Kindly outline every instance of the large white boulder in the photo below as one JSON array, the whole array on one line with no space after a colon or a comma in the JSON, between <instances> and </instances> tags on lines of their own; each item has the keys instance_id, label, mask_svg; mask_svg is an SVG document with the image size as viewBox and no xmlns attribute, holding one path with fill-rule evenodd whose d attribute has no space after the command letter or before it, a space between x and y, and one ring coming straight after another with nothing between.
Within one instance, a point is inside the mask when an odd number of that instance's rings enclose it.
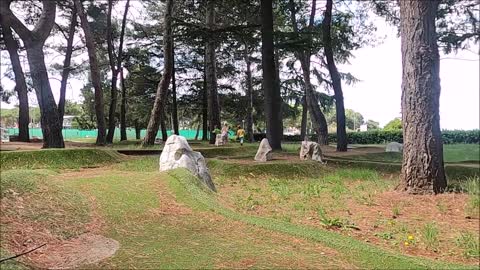
<instances>
[{"instance_id":1,"label":"large white boulder","mask_svg":"<svg viewBox=\"0 0 480 270\"><path fill-rule=\"evenodd\" d=\"M204 158L201 153L193 151L184 137L176 135L172 135L167 140L160 156L159 169L161 171L165 171L180 168L186 168L193 174L200 178L203 183L208 186L211 190L216 191L216 189L210 175Z\"/></svg>"},{"instance_id":2,"label":"large white boulder","mask_svg":"<svg viewBox=\"0 0 480 270\"><path fill-rule=\"evenodd\" d=\"M317 161L323 163L323 154L319 144L315 142L303 141L302 142L300 150L300 159L303 160L312 160Z\"/></svg>"},{"instance_id":3,"label":"large white boulder","mask_svg":"<svg viewBox=\"0 0 480 270\"><path fill-rule=\"evenodd\" d=\"M271 160L272 158L271 154L272 150L271 146L270 146L267 138L263 138L261 142L255 157L255 161L264 162Z\"/></svg>"},{"instance_id":4,"label":"large white boulder","mask_svg":"<svg viewBox=\"0 0 480 270\"><path fill-rule=\"evenodd\" d=\"M403 144L396 142L391 142L387 144L385 150L387 152L403 152Z\"/></svg>"}]
</instances>

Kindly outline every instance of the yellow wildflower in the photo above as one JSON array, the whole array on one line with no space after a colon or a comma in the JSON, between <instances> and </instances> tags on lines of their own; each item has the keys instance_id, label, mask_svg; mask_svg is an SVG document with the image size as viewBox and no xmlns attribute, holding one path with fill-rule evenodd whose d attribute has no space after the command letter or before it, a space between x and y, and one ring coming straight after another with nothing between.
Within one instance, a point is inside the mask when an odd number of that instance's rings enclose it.
<instances>
[{"instance_id":1,"label":"yellow wildflower","mask_svg":"<svg viewBox=\"0 0 480 270\"><path fill-rule=\"evenodd\" d=\"M409 242L407 241L405 241L404 244L405 246L409 246Z\"/></svg>"},{"instance_id":2,"label":"yellow wildflower","mask_svg":"<svg viewBox=\"0 0 480 270\"><path fill-rule=\"evenodd\" d=\"M410 240L414 240L414 236L412 235L408 235L407 239L408 237L408 240L412 241Z\"/></svg>"}]
</instances>

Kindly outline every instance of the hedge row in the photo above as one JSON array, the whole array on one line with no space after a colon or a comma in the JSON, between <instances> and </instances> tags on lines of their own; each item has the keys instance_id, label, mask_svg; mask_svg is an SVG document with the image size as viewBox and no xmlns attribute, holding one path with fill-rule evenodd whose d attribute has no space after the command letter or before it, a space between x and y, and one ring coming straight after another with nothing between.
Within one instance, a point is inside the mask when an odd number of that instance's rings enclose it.
<instances>
[{"instance_id":1,"label":"hedge row","mask_svg":"<svg viewBox=\"0 0 480 270\"><path fill-rule=\"evenodd\" d=\"M403 143L403 137L402 130L384 131L386 130L371 130L373 131L359 132L352 132L348 133L348 144L382 144L390 142L398 142ZM480 130L471 130L467 131L459 130L447 130L442 132L442 137L444 144L462 143L473 144L480 144ZM283 140L287 142L298 142L303 140L300 135L285 135ZM254 135L256 142L266 137L265 133L259 133ZM336 142L336 134L330 133L328 137L329 142L334 143ZM317 138L317 134L309 135L311 141L315 141Z\"/></svg>"}]
</instances>

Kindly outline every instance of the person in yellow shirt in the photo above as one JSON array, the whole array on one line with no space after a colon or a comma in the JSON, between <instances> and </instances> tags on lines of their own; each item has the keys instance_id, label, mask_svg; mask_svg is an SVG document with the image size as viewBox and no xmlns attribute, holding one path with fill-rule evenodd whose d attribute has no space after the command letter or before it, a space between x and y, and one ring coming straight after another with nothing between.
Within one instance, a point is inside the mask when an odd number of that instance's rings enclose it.
<instances>
[{"instance_id":1,"label":"person in yellow shirt","mask_svg":"<svg viewBox=\"0 0 480 270\"><path fill-rule=\"evenodd\" d=\"M241 146L243 146L243 142L245 134L245 130L239 125L238 126L237 133L237 137L240 141Z\"/></svg>"}]
</instances>

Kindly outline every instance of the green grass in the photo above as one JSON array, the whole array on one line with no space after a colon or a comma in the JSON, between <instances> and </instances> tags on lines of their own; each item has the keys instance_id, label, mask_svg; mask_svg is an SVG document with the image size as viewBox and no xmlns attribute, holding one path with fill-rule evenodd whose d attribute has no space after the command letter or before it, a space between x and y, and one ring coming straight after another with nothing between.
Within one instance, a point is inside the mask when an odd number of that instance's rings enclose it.
<instances>
[{"instance_id":1,"label":"green grass","mask_svg":"<svg viewBox=\"0 0 480 270\"><path fill-rule=\"evenodd\" d=\"M469 162L478 164L480 161L480 146L476 144L447 144L443 146L444 150L444 161L447 162L452 163L463 162L461 163ZM359 160L375 161L382 162L392 162L397 163L402 161L402 153L385 152L380 153L370 153L362 155L349 156L348 159Z\"/></svg>"},{"instance_id":2,"label":"green grass","mask_svg":"<svg viewBox=\"0 0 480 270\"><path fill-rule=\"evenodd\" d=\"M362 268L374 268L417 269L438 268L445 269L452 268L454 269L465 268L465 266L442 263L391 253L369 244L335 233L306 226L298 225L273 219L246 215L231 210L223 207L215 199L213 194L198 184L198 181L185 170L176 170L169 173L170 178L169 182L177 197L181 201L196 209L203 210L213 211L228 218L241 221L249 224L318 242L340 251L343 257L352 262L354 261L356 266Z\"/></svg>"},{"instance_id":3,"label":"green grass","mask_svg":"<svg viewBox=\"0 0 480 270\"><path fill-rule=\"evenodd\" d=\"M465 232L460 234L456 241L457 244L463 251L464 256L467 257L480 258L480 241L473 233L469 232Z\"/></svg>"},{"instance_id":4,"label":"green grass","mask_svg":"<svg viewBox=\"0 0 480 270\"><path fill-rule=\"evenodd\" d=\"M90 217L89 213L90 209L86 198L76 190L68 187L64 181L52 180L57 174L56 172L47 170L10 170L1 172L1 183L2 196L4 200L3 206L5 207L1 217L13 217L18 220L23 224L33 224L46 227L60 238L68 239L84 232L83 224L89 221ZM10 229L1 229L2 237L10 233Z\"/></svg>"},{"instance_id":5,"label":"green grass","mask_svg":"<svg viewBox=\"0 0 480 270\"><path fill-rule=\"evenodd\" d=\"M16 151L0 152L0 158L1 170L18 169L65 169L99 166L113 163L121 160L121 156L115 151L100 149L46 149L48 150L32 151Z\"/></svg>"},{"instance_id":6,"label":"green grass","mask_svg":"<svg viewBox=\"0 0 480 270\"><path fill-rule=\"evenodd\" d=\"M439 246L439 235L440 233L438 228L436 224L431 222L426 224L425 224L422 231L423 239L426 246L426 248L431 250L436 251Z\"/></svg>"}]
</instances>

